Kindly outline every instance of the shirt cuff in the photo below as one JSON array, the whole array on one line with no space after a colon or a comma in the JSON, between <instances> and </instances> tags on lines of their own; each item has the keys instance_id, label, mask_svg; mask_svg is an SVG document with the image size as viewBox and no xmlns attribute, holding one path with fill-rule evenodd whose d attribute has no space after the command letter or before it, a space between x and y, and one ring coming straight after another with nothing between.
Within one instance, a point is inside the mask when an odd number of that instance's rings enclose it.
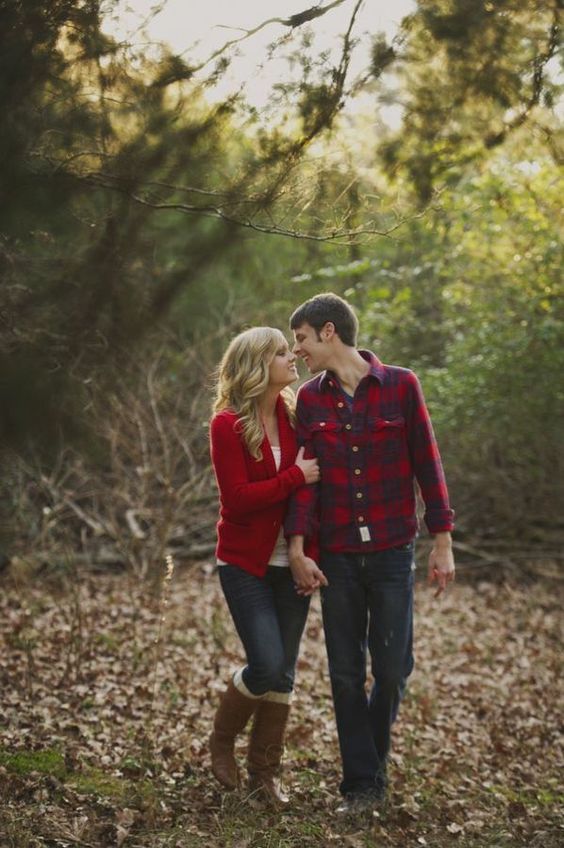
<instances>
[{"instance_id":1,"label":"shirt cuff","mask_svg":"<svg viewBox=\"0 0 564 848\"><path fill-rule=\"evenodd\" d=\"M454 528L454 511L448 507L443 509L437 509L426 512L424 517L425 523L429 531L429 533L434 534L441 532L451 532Z\"/></svg>"}]
</instances>

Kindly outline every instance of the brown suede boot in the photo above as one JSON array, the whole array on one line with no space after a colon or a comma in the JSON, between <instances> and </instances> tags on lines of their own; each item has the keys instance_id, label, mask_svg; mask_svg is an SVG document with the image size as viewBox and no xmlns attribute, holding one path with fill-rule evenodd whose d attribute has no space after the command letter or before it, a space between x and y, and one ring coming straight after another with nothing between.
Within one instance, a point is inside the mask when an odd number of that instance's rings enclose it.
<instances>
[{"instance_id":1,"label":"brown suede boot","mask_svg":"<svg viewBox=\"0 0 564 848\"><path fill-rule=\"evenodd\" d=\"M279 780L280 768L284 747L284 737L290 709L289 704L265 700L260 701L256 711L250 738L248 753L249 791L258 798L279 808L289 803L289 798L282 789Z\"/></svg>"},{"instance_id":2,"label":"brown suede boot","mask_svg":"<svg viewBox=\"0 0 564 848\"><path fill-rule=\"evenodd\" d=\"M214 729L210 737L209 744L212 761L212 771L217 780L227 789L232 790L238 786L239 780L239 775L234 753L235 738L245 727L260 701L246 696L237 689L231 680L222 697L214 721Z\"/></svg>"}]
</instances>

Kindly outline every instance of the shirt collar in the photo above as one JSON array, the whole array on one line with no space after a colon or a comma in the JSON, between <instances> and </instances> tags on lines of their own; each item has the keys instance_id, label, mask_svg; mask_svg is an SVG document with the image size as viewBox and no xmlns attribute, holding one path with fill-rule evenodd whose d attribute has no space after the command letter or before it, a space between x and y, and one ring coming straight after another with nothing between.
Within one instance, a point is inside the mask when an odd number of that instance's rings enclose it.
<instances>
[{"instance_id":1,"label":"shirt collar","mask_svg":"<svg viewBox=\"0 0 564 848\"><path fill-rule=\"evenodd\" d=\"M384 383L384 367L380 360L369 350L358 349L358 353L370 364L370 369L366 376L373 377L377 379L380 383ZM325 371L321 377L320 384L322 388L332 387L339 384L337 379L332 371Z\"/></svg>"}]
</instances>

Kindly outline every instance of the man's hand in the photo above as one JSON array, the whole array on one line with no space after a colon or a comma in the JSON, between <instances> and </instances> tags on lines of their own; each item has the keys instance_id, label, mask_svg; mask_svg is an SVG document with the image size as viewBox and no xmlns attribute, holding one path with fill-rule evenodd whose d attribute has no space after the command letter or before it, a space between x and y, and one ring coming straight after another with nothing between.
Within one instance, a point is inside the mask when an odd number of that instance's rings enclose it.
<instances>
[{"instance_id":1,"label":"man's hand","mask_svg":"<svg viewBox=\"0 0 564 848\"><path fill-rule=\"evenodd\" d=\"M328 581L324 574L318 567L314 560L301 553L290 555L290 566L298 595L307 596L311 595L322 585L327 587Z\"/></svg>"},{"instance_id":2,"label":"man's hand","mask_svg":"<svg viewBox=\"0 0 564 848\"><path fill-rule=\"evenodd\" d=\"M434 544L429 557L428 574L428 582L431 586L435 581L438 585L434 596L438 598L446 589L448 582L454 580L455 574L455 567L452 549L452 542L450 532L436 533Z\"/></svg>"}]
</instances>

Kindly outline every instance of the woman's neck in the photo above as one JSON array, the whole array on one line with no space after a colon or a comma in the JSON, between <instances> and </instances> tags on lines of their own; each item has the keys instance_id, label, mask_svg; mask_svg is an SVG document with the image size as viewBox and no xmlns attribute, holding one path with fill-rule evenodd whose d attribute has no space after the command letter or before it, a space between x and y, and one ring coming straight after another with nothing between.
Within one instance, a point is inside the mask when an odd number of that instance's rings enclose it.
<instances>
[{"instance_id":1,"label":"woman's neck","mask_svg":"<svg viewBox=\"0 0 564 848\"><path fill-rule=\"evenodd\" d=\"M272 419L276 417L276 405L279 394L279 390L271 390L267 389L263 395L258 400L257 404L260 416L264 420Z\"/></svg>"},{"instance_id":2,"label":"woman's neck","mask_svg":"<svg viewBox=\"0 0 564 848\"><path fill-rule=\"evenodd\" d=\"M278 423L276 411L276 404L279 393L279 390L271 391L267 390L260 400L258 405L258 409L265 434L271 446L280 446L280 439Z\"/></svg>"}]
</instances>

